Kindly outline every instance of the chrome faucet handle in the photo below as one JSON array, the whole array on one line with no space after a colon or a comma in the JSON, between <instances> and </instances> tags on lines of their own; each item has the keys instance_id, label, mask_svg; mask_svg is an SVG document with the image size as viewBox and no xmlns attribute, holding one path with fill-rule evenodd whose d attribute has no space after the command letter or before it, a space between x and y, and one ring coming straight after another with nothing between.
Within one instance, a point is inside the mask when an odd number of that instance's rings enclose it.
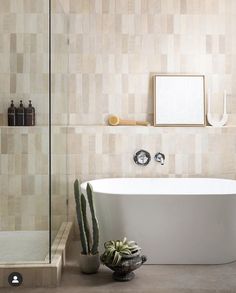
<instances>
[{"instance_id":1,"label":"chrome faucet handle","mask_svg":"<svg viewBox=\"0 0 236 293\"><path fill-rule=\"evenodd\" d=\"M156 153L154 157L155 161L159 162L160 163L162 164L160 165L164 165L165 159L165 155L163 153L157 152L159 153Z\"/></svg>"},{"instance_id":2,"label":"chrome faucet handle","mask_svg":"<svg viewBox=\"0 0 236 293\"><path fill-rule=\"evenodd\" d=\"M151 159L151 157L150 153L144 150L139 150L138 153L137 151L133 157L134 161L137 165L141 165L144 166L148 165Z\"/></svg>"}]
</instances>

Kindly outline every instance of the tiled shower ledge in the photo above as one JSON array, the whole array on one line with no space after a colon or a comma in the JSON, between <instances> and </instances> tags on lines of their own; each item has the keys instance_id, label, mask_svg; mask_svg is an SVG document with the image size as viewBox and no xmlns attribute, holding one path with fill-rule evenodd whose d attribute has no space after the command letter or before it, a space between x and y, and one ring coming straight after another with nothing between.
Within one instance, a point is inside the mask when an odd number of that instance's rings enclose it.
<instances>
[{"instance_id":1,"label":"tiled shower ledge","mask_svg":"<svg viewBox=\"0 0 236 293\"><path fill-rule=\"evenodd\" d=\"M218 128L213 127L209 126L201 127L161 127L147 126L149 127L141 126L116 126L94 125L71 125L67 127L58 127L53 131L61 131L69 135L74 133L77 134L92 135L97 134L102 135L100 134L127 135L138 135L142 134L145 135L180 134L200 134L198 135L207 134L227 134L236 135L236 125Z\"/></svg>"},{"instance_id":2,"label":"tiled shower ledge","mask_svg":"<svg viewBox=\"0 0 236 293\"><path fill-rule=\"evenodd\" d=\"M167 131L172 129L185 130L189 130L193 129L203 131L207 129L208 130L220 131L223 130L232 129L236 128L236 125L232 125L221 127L203 126L165 126L167 127L162 126L158 127L152 126L119 126L99 125L94 125L90 124L92 125L74 125L62 126L58 125L57 127L62 127L72 129L99 129L97 130L105 129L108 131L112 131L117 132L115 131L129 130L134 129L132 130L145 131L150 131L165 130Z\"/></svg>"},{"instance_id":3,"label":"tiled shower ledge","mask_svg":"<svg viewBox=\"0 0 236 293\"><path fill-rule=\"evenodd\" d=\"M154 125L146 126L115 126L105 125L93 124L89 124L87 125L52 125L52 127L65 128L94 128L121 129L170 129L212 129L219 130L231 128L236 128L236 125L229 125L221 127L205 126L152 126ZM34 129L47 128L50 126L46 125L38 125L34 126L0 126L0 129L20 129L18 130L27 129Z\"/></svg>"},{"instance_id":4,"label":"tiled shower ledge","mask_svg":"<svg viewBox=\"0 0 236 293\"><path fill-rule=\"evenodd\" d=\"M28 126L13 126L1 125L0 128L6 128L17 129L32 128L32 129L35 128L48 127L48 125L42 125Z\"/></svg>"},{"instance_id":5,"label":"tiled shower ledge","mask_svg":"<svg viewBox=\"0 0 236 293\"><path fill-rule=\"evenodd\" d=\"M105 125L97 124L90 124L84 125L86 124L81 125L75 124L77 125L70 125L66 126L60 125L54 125L52 126L65 127L99 127L116 128L145 128L157 128L155 129L162 128L168 129L173 128L197 128L201 129L208 128L220 129L227 128L232 128L236 127L236 125L228 125L221 127L215 127L207 125L205 126L155 126L151 125L147 126L138 126L140 125L132 126L134 125L127 126L129 125L124 126L120 125L116 126Z\"/></svg>"}]
</instances>

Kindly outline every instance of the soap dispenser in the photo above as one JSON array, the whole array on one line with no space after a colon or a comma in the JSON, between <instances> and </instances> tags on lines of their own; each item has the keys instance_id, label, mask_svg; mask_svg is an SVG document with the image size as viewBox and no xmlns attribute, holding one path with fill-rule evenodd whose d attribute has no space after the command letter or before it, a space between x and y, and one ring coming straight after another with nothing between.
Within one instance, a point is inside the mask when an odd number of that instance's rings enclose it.
<instances>
[{"instance_id":1,"label":"soap dispenser","mask_svg":"<svg viewBox=\"0 0 236 293\"><path fill-rule=\"evenodd\" d=\"M8 126L16 126L16 108L15 108L13 100L12 99L10 107L8 109Z\"/></svg>"},{"instance_id":2,"label":"soap dispenser","mask_svg":"<svg viewBox=\"0 0 236 293\"><path fill-rule=\"evenodd\" d=\"M16 125L19 126L24 126L25 124L25 109L23 105L22 100L20 100L20 105L17 109L16 114Z\"/></svg>"},{"instance_id":3,"label":"soap dispenser","mask_svg":"<svg viewBox=\"0 0 236 293\"><path fill-rule=\"evenodd\" d=\"M32 105L31 100L29 100L29 104L27 108L25 110L25 125L28 126L35 126L35 109Z\"/></svg>"}]
</instances>

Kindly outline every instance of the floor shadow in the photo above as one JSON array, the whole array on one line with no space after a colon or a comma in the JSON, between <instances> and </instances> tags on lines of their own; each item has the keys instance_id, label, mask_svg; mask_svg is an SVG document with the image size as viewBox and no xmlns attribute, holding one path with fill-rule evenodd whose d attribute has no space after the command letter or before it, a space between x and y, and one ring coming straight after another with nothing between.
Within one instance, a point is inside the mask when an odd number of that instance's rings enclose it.
<instances>
[{"instance_id":1,"label":"floor shadow","mask_svg":"<svg viewBox=\"0 0 236 293\"><path fill-rule=\"evenodd\" d=\"M100 268L97 274L85 274L81 272L79 266L77 265L68 265L70 266L66 266L63 276L63 284L65 279L66 284L71 283L75 284L74 283L75 279L81 287L95 287L108 285L114 282L112 278L112 271L102 266Z\"/></svg>"}]
</instances>

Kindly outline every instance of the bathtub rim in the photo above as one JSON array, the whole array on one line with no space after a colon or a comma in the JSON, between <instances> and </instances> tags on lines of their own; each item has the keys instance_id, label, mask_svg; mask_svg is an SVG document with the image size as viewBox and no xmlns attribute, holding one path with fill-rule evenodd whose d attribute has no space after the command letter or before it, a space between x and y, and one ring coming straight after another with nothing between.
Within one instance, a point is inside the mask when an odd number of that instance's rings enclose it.
<instances>
[{"instance_id":1,"label":"bathtub rim","mask_svg":"<svg viewBox=\"0 0 236 293\"><path fill-rule=\"evenodd\" d=\"M134 180L143 179L154 179L158 180L159 179L163 180L173 179L177 181L183 179L194 179L199 180L203 179L213 181L217 181L217 180L229 182L234 182L235 186L235 192L213 193L205 193L207 192L197 193L184 192L178 193L147 193L149 192L143 193L145 192L139 193L122 193L114 190L111 194L111 192L99 191L94 190L94 193L101 195L105 195L134 196L144 196L142 195L151 196L224 196L236 196L236 180L234 179L223 178L201 177L148 177L109 177L105 178L101 178L84 181L81 183L81 187L82 191L86 193L86 185L87 183L91 183L91 184L96 181L109 180L109 181L116 180L124 179L127 180L132 179L130 180L136 179Z\"/></svg>"}]
</instances>

